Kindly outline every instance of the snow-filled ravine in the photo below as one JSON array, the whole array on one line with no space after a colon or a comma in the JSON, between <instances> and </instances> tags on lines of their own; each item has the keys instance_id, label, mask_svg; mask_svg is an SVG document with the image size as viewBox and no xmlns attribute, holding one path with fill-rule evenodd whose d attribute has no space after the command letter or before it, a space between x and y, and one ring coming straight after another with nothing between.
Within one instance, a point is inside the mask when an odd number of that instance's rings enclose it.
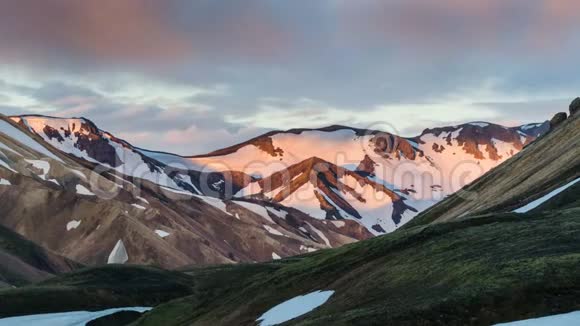
<instances>
[{"instance_id":1,"label":"snow-filled ravine","mask_svg":"<svg viewBox=\"0 0 580 326\"><path fill-rule=\"evenodd\" d=\"M150 310L153 308L145 307L128 307L126 308L117 308L94 312L84 311L80 311L60 313L44 314L15 317L0 319L0 326L81 326L93 320L106 316L122 311L134 311L142 313Z\"/></svg>"},{"instance_id":2,"label":"snow-filled ravine","mask_svg":"<svg viewBox=\"0 0 580 326\"><path fill-rule=\"evenodd\" d=\"M540 206L552 198L563 192L577 183L580 182L580 178L579 178L575 180L561 187L560 187L544 196L524 206L513 211L513 212L518 213L526 213Z\"/></svg>"},{"instance_id":3,"label":"snow-filled ravine","mask_svg":"<svg viewBox=\"0 0 580 326\"><path fill-rule=\"evenodd\" d=\"M495 326L575 326L580 325L580 311L570 313L551 316L541 318L525 320L502 324L498 324Z\"/></svg>"},{"instance_id":4,"label":"snow-filled ravine","mask_svg":"<svg viewBox=\"0 0 580 326\"><path fill-rule=\"evenodd\" d=\"M260 326L271 326L280 324L301 316L310 312L326 303L334 293L334 291L317 291L305 295L296 297L286 301L270 309L259 318L257 320Z\"/></svg>"}]
</instances>

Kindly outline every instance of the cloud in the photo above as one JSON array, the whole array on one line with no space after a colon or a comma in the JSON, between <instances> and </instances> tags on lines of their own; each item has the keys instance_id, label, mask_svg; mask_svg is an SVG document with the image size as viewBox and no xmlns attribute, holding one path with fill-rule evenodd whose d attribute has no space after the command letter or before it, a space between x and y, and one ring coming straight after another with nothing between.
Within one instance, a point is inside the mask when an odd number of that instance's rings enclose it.
<instances>
[{"instance_id":1,"label":"cloud","mask_svg":"<svg viewBox=\"0 0 580 326\"><path fill-rule=\"evenodd\" d=\"M244 140L266 130L296 127L319 127L337 123L369 128L380 122L395 126L398 133L414 135L423 128L474 120L489 120L510 124L545 120L554 112L564 110L580 88L580 75L575 72L580 45L579 2L574 0L484 1L432 0L341 0L291 1L247 0L243 1L127 0L80 1L76 0L22 0L0 2L0 113L38 113L63 116L86 116L105 129L125 135L128 140L142 147L165 148L184 154L204 152Z\"/></svg>"},{"instance_id":2,"label":"cloud","mask_svg":"<svg viewBox=\"0 0 580 326\"><path fill-rule=\"evenodd\" d=\"M79 70L102 69L125 69L129 67L155 70L161 67L172 67L194 61L202 61L219 57L238 59L241 57L262 60L270 56L284 54L291 43L291 34L278 21L264 1L250 1L242 3L230 1L218 4L214 1L190 1L172 0L160 1L138 0L113 0L91 1L63 0L22 0L0 2L0 59L4 62L32 65L47 68L50 64Z\"/></svg>"},{"instance_id":3,"label":"cloud","mask_svg":"<svg viewBox=\"0 0 580 326\"><path fill-rule=\"evenodd\" d=\"M567 41L575 38L580 25L574 14L580 9L577 0L555 0L506 1L498 0L477 1L445 0L437 1L423 0L389 1L363 0L355 2L342 1L338 9L342 32L355 40L377 43L384 46L395 46L396 50L411 51L427 50L432 55L448 54L458 51L463 54L473 51L484 51L491 54L516 53L525 56L533 56L534 52L525 50L552 50L555 55L564 47L573 48Z\"/></svg>"},{"instance_id":4,"label":"cloud","mask_svg":"<svg viewBox=\"0 0 580 326\"><path fill-rule=\"evenodd\" d=\"M417 136L423 129L478 121L487 121L512 126L535 122L541 122L550 118L552 113L565 108L572 95L563 93L534 94L521 92L507 93L498 88L502 84L495 81L486 81L477 88L465 88L438 97L424 98L417 102L377 104L366 107L344 107L334 106L322 101L306 98L287 100L276 98L262 98L258 110L254 115L238 115L232 114L225 117L227 122L255 127L280 129L301 128L318 128L336 124L385 131L404 136Z\"/></svg>"}]
</instances>

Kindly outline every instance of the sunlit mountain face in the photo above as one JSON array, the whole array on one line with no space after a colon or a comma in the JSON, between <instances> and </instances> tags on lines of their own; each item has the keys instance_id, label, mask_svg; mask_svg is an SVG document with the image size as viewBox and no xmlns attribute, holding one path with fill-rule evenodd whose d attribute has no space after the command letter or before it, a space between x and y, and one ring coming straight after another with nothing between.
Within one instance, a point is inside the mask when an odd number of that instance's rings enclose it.
<instances>
[{"instance_id":1,"label":"sunlit mountain face","mask_svg":"<svg viewBox=\"0 0 580 326\"><path fill-rule=\"evenodd\" d=\"M66 119L41 116L14 116L9 119L21 128L40 137L42 143L66 155L120 175L132 181L152 183L162 189L172 189L184 194L213 198L225 208L224 200L259 200L262 204L273 203L295 209L315 219L337 221L352 220L374 235L393 232L424 210L470 183L494 167L513 156L550 129L549 122L524 125L510 128L484 122L477 122L441 128L427 129L415 137L406 138L376 130L366 130L340 126L317 129L297 129L280 132L271 132L230 147L207 154L187 157L139 148L100 129L91 121L84 119Z\"/></svg>"}]
</instances>

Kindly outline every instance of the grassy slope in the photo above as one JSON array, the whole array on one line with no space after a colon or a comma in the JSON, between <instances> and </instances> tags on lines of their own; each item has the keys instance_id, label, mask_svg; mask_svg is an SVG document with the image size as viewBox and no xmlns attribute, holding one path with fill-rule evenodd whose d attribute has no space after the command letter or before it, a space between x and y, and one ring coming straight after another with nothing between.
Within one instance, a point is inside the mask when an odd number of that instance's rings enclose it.
<instances>
[{"instance_id":1,"label":"grassy slope","mask_svg":"<svg viewBox=\"0 0 580 326\"><path fill-rule=\"evenodd\" d=\"M89 268L54 278L37 284L16 289L0 291L0 317L56 312L83 310L99 310L116 307L137 306L152 306L193 293L191 288L195 283L191 277L183 273L167 271L150 267L109 265L104 267L94 268Z\"/></svg>"},{"instance_id":2,"label":"grassy slope","mask_svg":"<svg viewBox=\"0 0 580 326\"><path fill-rule=\"evenodd\" d=\"M540 197L544 194L568 182L580 177L580 113L569 119L563 124L528 146L521 152L489 172L460 191L420 214L407 224L405 228L437 222L444 222L456 220L466 216L474 216L486 213L497 213L509 211L522 206Z\"/></svg>"},{"instance_id":3,"label":"grassy slope","mask_svg":"<svg viewBox=\"0 0 580 326\"><path fill-rule=\"evenodd\" d=\"M482 325L580 309L580 208L566 210L524 215L506 214L424 227L418 227L336 249L274 263L254 266L252 273L240 274L237 267L227 267L218 274L201 269L192 273L213 275L203 281L211 285L195 290L194 295L167 303L146 314L136 325L252 325L259 316L273 306L290 298L316 290L336 290L335 294L328 303L304 318L293 321L291 325L382 325L389 324L406 325L462 325L467 324Z\"/></svg>"}]
</instances>

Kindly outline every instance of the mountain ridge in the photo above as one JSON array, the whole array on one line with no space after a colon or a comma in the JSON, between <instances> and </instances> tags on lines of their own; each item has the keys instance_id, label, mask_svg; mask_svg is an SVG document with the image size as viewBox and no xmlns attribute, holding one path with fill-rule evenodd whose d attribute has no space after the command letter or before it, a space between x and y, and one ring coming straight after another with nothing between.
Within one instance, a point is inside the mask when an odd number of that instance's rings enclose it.
<instances>
[{"instance_id":1,"label":"mountain ridge","mask_svg":"<svg viewBox=\"0 0 580 326\"><path fill-rule=\"evenodd\" d=\"M391 232L408 221L416 214L513 155L546 130L548 123L524 125L510 128L490 123L476 122L447 127L426 129L419 136L407 138L375 130L369 130L337 125L315 129L304 128L270 132L233 146L207 154L189 157L141 149L100 129L92 121L85 127L76 125L88 120L82 117L80 121L36 115L10 117L41 137L53 147L96 164L103 164L132 178L141 178L163 186L186 191L196 195L233 199L247 193L245 189L277 173L298 166L308 170L308 162L317 157L336 166L335 170L347 170L358 173L376 192L362 199L359 193L320 190L313 191L308 205L299 205L303 211L320 219L325 219L329 210L348 212L349 219L357 221L376 234ZM377 202L374 198L396 191L401 200ZM454 174L470 175L460 180L453 180ZM364 214L372 216L373 221L361 222ZM82 150L94 143L101 149ZM456 165L466 163L462 170L456 173ZM390 210L401 211L389 217ZM426 174L438 180L424 179ZM346 195L351 197L346 201L341 198ZM341 219L340 214L334 213L335 218ZM315 188L324 185L314 182ZM405 179L409 173L412 179ZM297 204L292 199L290 205ZM382 186L389 190L380 190Z\"/></svg>"}]
</instances>

